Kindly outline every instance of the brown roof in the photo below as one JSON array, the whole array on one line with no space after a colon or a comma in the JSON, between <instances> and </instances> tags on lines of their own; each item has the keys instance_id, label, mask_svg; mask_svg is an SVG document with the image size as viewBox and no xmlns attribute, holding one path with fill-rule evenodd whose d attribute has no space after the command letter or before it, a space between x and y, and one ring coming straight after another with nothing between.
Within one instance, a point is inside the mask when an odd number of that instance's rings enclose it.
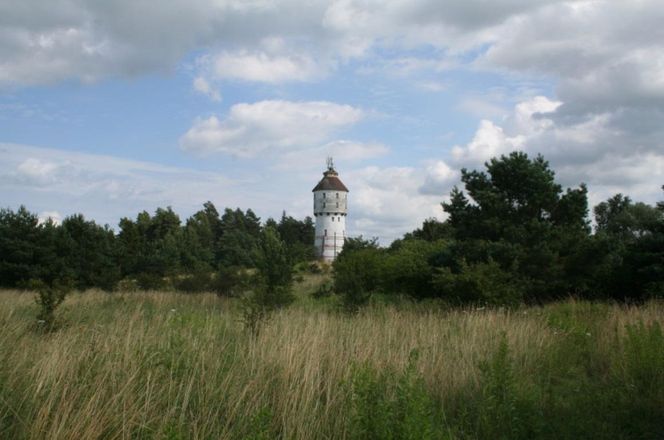
<instances>
[{"instance_id":1,"label":"brown roof","mask_svg":"<svg viewBox=\"0 0 664 440\"><path fill-rule=\"evenodd\" d=\"M318 184L313 188L312 192L323 190L334 190L338 191L349 192L349 191L339 178L337 173L333 170L329 170L324 172L324 176Z\"/></svg>"}]
</instances>

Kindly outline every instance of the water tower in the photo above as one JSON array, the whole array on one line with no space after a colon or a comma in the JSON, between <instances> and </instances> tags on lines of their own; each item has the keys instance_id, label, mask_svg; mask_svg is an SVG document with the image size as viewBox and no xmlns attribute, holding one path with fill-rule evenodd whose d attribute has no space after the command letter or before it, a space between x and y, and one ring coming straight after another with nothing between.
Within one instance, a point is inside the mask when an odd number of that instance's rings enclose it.
<instances>
[{"instance_id":1,"label":"water tower","mask_svg":"<svg viewBox=\"0 0 664 440\"><path fill-rule=\"evenodd\" d=\"M338 174L334 168L331 156L327 161L327 170L323 173L323 177L312 191L314 196L315 236L314 244L317 250L317 254L320 259L327 262L332 262L341 251L345 242L346 234L347 199L348 190L339 178Z\"/></svg>"}]
</instances>

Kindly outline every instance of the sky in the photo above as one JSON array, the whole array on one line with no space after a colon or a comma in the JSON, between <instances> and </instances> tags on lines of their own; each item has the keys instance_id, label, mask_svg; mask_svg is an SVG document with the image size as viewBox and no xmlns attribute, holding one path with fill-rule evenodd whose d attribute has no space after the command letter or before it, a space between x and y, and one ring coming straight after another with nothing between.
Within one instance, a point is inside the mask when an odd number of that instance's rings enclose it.
<instances>
[{"instance_id":1,"label":"sky","mask_svg":"<svg viewBox=\"0 0 664 440\"><path fill-rule=\"evenodd\" d=\"M135 218L139 211L171 206L184 220L210 199L218 208L252 208L263 220L286 213L298 218L313 214L312 189L321 177L329 155L349 191L348 234L378 237L384 245L419 226L427 218L445 219L440 204L459 181L461 168L481 169L488 159L517 150L546 157L564 187L588 186L591 207L619 192L649 204L664 199L664 10L662 0L599 1L488 0L174 0L166 1L0 0L0 207L14 209L22 205L44 218L60 219L76 213L116 229L121 217Z\"/></svg>"}]
</instances>

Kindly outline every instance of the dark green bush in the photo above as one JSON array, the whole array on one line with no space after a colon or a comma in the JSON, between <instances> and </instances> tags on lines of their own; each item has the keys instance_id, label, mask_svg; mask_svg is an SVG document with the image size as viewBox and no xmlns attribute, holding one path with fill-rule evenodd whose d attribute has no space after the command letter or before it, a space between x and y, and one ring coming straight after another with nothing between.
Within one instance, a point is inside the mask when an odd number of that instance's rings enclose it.
<instances>
[{"instance_id":1,"label":"dark green bush","mask_svg":"<svg viewBox=\"0 0 664 440\"><path fill-rule=\"evenodd\" d=\"M186 275L175 279L173 283L176 290L187 293L199 293L211 290L213 282L211 273L206 271L198 271L188 275Z\"/></svg>"},{"instance_id":2,"label":"dark green bush","mask_svg":"<svg viewBox=\"0 0 664 440\"><path fill-rule=\"evenodd\" d=\"M497 263L490 259L485 263L466 264L463 260L459 272L454 272L448 267L439 268L433 276L432 284L439 297L454 303L476 303L492 305L515 305L522 301L524 295L522 284L511 274L502 270Z\"/></svg>"},{"instance_id":3,"label":"dark green bush","mask_svg":"<svg viewBox=\"0 0 664 440\"><path fill-rule=\"evenodd\" d=\"M346 310L352 312L367 304L372 294L380 288L382 282L384 259L382 250L374 248L365 248L350 252L340 255L335 261L333 265L334 273L334 291L342 296L342 303Z\"/></svg>"},{"instance_id":4,"label":"dark green bush","mask_svg":"<svg viewBox=\"0 0 664 440\"><path fill-rule=\"evenodd\" d=\"M138 286L141 290L159 290L167 288L169 284L165 278L157 274L151 273L140 273L136 275L136 282Z\"/></svg>"},{"instance_id":5,"label":"dark green bush","mask_svg":"<svg viewBox=\"0 0 664 440\"><path fill-rule=\"evenodd\" d=\"M62 303L65 299L66 295L72 290L73 283L68 280L56 280L48 284L42 281L34 280L30 282L30 288L36 291L36 296L35 301L39 307L39 311L37 315L37 329L46 332L50 332L57 329L57 324L55 316L55 311Z\"/></svg>"}]
</instances>

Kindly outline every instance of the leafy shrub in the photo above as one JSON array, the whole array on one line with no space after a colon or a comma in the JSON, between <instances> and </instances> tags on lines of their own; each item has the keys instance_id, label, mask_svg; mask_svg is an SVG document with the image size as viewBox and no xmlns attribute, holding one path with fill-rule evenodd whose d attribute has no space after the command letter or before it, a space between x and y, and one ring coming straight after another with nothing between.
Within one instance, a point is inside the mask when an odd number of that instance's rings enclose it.
<instances>
[{"instance_id":1,"label":"leafy shrub","mask_svg":"<svg viewBox=\"0 0 664 440\"><path fill-rule=\"evenodd\" d=\"M161 276L157 274L144 272L136 275L136 282L138 286L141 290L157 290L164 289L168 286L168 282Z\"/></svg>"},{"instance_id":2,"label":"leafy shrub","mask_svg":"<svg viewBox=\"0 0 664 440\"><path fill-rule=\"evenodd\" d=\"M333 265L334 271L334 287L337 294L342 294L342 303L346 310L352 312L367 304L372 294L380 288L383 272L382 268L384 263L383 252L378 249L369 247L357 250L352 252L344 253L345 251L336 259Z\"/></svg>"},{"instance_id":3,"label":"leafy shrub","mask_svg":"<svg viewBox=\"0 0 664 440\"><path fill-rule=\"evenodd\" d=\"M49 284L39 281L32 281L30 284L32 289L36 290L37 294L35 300L40 309L37 315L37 328L42 331L49 332L57 329L55 314L55 310L61 305L65 298L72 288L72 284L70 281L56 280Z\"/></svg>"},{"instance_id":4,"label":"leafy shrub","mask_svg":"<svg viewBox=\"0 0 664 440\"><path fill-rule=\"evenodd\" d=\"M411 239L393 245L386 254L383 272L383 290L387 293L393 294L408 295L419 299L433 296L432 282L431 284L434 269L428 261L445 246L445 242L431 242Z\"/></svg>"},{"instance_id":5,"label":"leafy shrub","mask_svg":"<svg viewBox=\"0 0 664 440\"><path fill-rule=\"evenodd\" d=\"M281 240L277 232L273 228L267 227L262 233L256 256L256 262L257 272L254 278L254 289L242 298L243 321L246 327L255 334L259 332L260 326L268 317L271 312L279 308L289 305L294 299L292 291L292 266L285 243Z\"/></svg>"},{"instance_id":6,"label":"leafy shrub","mask_svg":"<svg viewBox=\"0 0 664 440\"><path fill-rule=\"evenodd\" d=\"M230 266L220 268L211 282L211 288L218 296L235 297L239 296L249 287L251 276L244 268L236 266Z\"/></svg>"},{"instance_id":7,"label":"leafy shrub","mask_svg":"<svg viewBox=\"0 0 664 440\"><path fill-rule=\"evenodd\" d=\"M197 271L192 274L184 276L175 280L174 285L175 289L187 293L198 293L208 291L211 289L212 282L212 278L210 273L206 271Z\"/></svg>"},{"instance_id":8,"label":"leafy shrub","mask_svg":"<svg viewBox=\"0 0 664 440\"><path fill-rule=\"evenodd\" d=\"M479 303L493 305L511 305L519 303L523 298L524 292L520 282L515 279L514 275L502 270L496 262L490 259L485 263L477 263L470 265L463 261L459 272L455 273L448 267L439 268L432 281L433 286L442 298L459 303Z\"/></svg>"},{"instance_id":9,"label":"leafy shrub","mask_svg":"<svg viewBox=\"0 0 664 440\"><path fill-rule=\"evenodd\" d=\"M332 283L328 282L323 282L325 283L320 284L316 290L312 293L312 296L317 299L325 298L331 296L334 290L334 287Z\"/></svg>"}]
</instances>

